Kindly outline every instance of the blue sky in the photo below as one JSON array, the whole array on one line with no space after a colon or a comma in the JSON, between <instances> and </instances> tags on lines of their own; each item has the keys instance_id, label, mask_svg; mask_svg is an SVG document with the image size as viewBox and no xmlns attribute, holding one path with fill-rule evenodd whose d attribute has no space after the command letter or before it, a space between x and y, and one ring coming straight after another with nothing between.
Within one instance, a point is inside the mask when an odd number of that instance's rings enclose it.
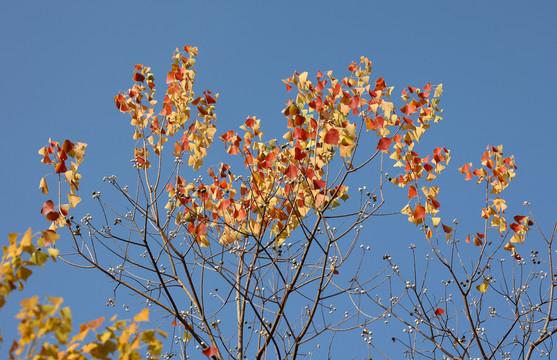
<instances>
[{"instance_id":1,"label":"blue sky","mask_svg":"<svg viewBox=\"0 0 557 360\"><path fill-rule=\"evenodd\" d=\"M426 1L420 2L358 1L347 4L337 1L250 1L236 2L140 1L86 2L37 1L31 2L3 2L0 13L0 65L3 70L0 91L3 167L0 190L2 235L6 242L8 232L23 232L29 227L38 231L46 226L39 211L44 199L37 186L46 169L36 152L51 138L62 141L66 138L87 143L87 157L82 166L83 195L102 188L101 177L120 173L131 157L131 130L128 119L117 111L111 98L131 85L132 65L140 63L151 67L161 86L175 48L188 44L199 46L197 92L208 89L221 94L217 109L219 134L242 124L248 115L260 118L268 139L284 134L283 115L279 114L288 97L281 80L298 71L332 70L343 75L349 62L365 56L373 60L373 75L383 77L399 93L406 84L422 88L427 82L445 84L441 103L445 119L432 130L421 145L424 152L441 145L451 149L453 159L441 185L444 216L470 219L471 225L478 225L481 194L457 174L456 168L472 160L476 166L487 144L504 144L505 154L514 154L518 165L518 176L505 195L512 213L523 212L522 201L530 201L540 222L548 229L556 219L554 179L557 175L554 147L557 130L554 108L555 60L557 53L554 16L557 7L553 1ZM74 311L76 322L89 320L103 311L112 288L105 278L58 264L30 280L28 296L33 293L63 296ZM405 231L414 236L412 225L399 218L407 229L380 228L385 237L398 237L406 248ZM0 314L3 323L16 309L15 301Z\"/></svg>"}]
</instances>

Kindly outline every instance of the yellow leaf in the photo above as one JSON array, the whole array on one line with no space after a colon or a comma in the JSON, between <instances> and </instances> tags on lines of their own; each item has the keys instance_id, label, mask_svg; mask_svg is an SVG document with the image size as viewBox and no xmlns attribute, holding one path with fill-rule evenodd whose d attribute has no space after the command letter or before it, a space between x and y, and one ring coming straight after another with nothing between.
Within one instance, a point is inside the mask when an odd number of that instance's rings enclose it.
<instances>
[{"instance_id":1,"label":"yellow leaf","mask_svg":"<svg viewBox=\"0 0 557 360\"><path fill-rule=\"evenodd\" d=\"M514 245L509 242L506 242L508 243L504 246L504 250L508 251L512 251L514 253L516 248L515 245Z\"/></svg>"},{"instance_id":2,"label":"yellow leaf","mask_svg":"<svg viewBox=\"0 0 557 360\"><path fill-rule=\"evenodd\" d=\"M57 258L59 251L59 249L52 248L48 248L47 250L52 259L55 260Z\"/></svg>"},{"instance_id":3,"label":"yellow leaf","mask_svg":"<svg viewBox=\"0 0 557 360\"><path fill-rule=\"evenodd\" d=\"M518 243L522 244L524 241L524 235L520 235L515 233L511 239L510 238L510 242L514 243Z\"/></svg>"},{"instance_id":4,"label":"yellow leaf","mask_svg":"<svg viewBox=\"0 0 557 360\"><path fill-rule=\"evenodd\" d=\"M43 177L40 181L40 183L39 188L40 188L42 193L44 194L48 194L49 191L48 188L45 177Z\"/></svg>"},{"instance_id":5,"label":"yellow leaf","mask_svg":"<svg viewBox=\"0 0 557 360\"><path fill-rule=\"evenodd\" d=\"M105 343L111 338L112 334L111 332L107 331L98 337L98 338L101 343Z\"/></svg>"},{"instance_id":6,"label":"yellow leaf","mask_svg":"<svg viewBox=\"0 0 557 360\"><path fill-rule=\"evenodd\" d=\"M72 194L68 194L67 197L68 197L69 205L73 208L75 208L77 204L81 201L81 198L79 196Z\"/></svg>"},{"instance_id":7,"label":"yellow leaf","mask_svg":"<svg viewBox=\"0 0 557 360\"><path fill-rule=\"evenodd\" d=\"M89 330L87 326L83 324L80 327L80 332L72 338L71 344L72 343L74 343L78 341L83 341L85 338Z\"/></svg>"},{"instance_id":8,"label":"yellow leaf","mask_svg":"<svg viewBox=\"0 0 557 360\"><path fill-rule=\"evenodd\" d=\"M55 243L60 237L56 232L50 230L46 230L41 232L42 237L40 239L44 240L43 241L43 245L39 244L39 246L45 246L44 244L45 242L48 243L47 245L51 243Z\"/></svg>"},{"instance_id":9,"label":"yellow leaf","mask_svg":"<svg viewBox=\"0 0 557 360\"><path fill-rule=\"evenodd\" d=\"M134 321L138 322L147 321L149 320L149 310L146 308L143 309L143 310L134 317Z\"/></svg>"},{"instance_id":10,"label":"yellow leaf","mask_svg":"<svg viewBox=\"0 0 557 360\"><path fill-rule=\"evenodd\" d=\"M299 75L299 81L302 86L305 86L305 84L307 80L308 72L304 72Z\"/></svg>"},{"instance_id":11,"label":"yellow leaf","mask_svg":"<svg viewBox=\"0 0 557 360\"><path fill-rule=\"evenodd\" d=\"M31 228L29 228L24 235L21 240L21 246L23 247L30 246L31 244L32 233L31 232Z\"/></svg>"},{"instance_id":12,"label":"yellow leaf","mask_svg":"<svg viewBox=\"0 0 557 360\"><path fill-rule=\"evenodd\" d=\"M483 293L486 293L488 286L488 281L483 280L485 281L481 284L477 286L476 287L477 290Z\"/></svg>"},{"instance_id":13,"label":"yellow leaf","mask_svg":"<svg viewBox=\"0 0 557 360\"><path fill-rule=\"evenodd\" d=\"M443 84L439 84L436 88L434 93L434 97L438 98L439 97L441 96L443 92L443 87L442 89Z\"/></svg>"}]
</instances>

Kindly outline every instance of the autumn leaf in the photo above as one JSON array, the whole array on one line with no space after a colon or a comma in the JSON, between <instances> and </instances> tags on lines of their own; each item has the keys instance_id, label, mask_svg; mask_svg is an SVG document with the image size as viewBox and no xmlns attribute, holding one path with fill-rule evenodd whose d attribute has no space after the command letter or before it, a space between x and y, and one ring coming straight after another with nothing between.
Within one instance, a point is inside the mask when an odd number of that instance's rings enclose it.
<instances>
[{"instance_id":1,"label":"autumn leaf","mask_svg":"<svg viewBox=\"0 0 557 360\"><path fill-rule=\"evenodd\" d=\"M408 191L408 198L411 199L417 196L417 192L415 187L414 185L410 185Z\"/></svg>"},{"instance_id":2,"label":"autumn leaf","mask_svg":"<svg viewBox=\"0 0 557 360\"><path fill-rule=\"evenodd\" d=\"M339 135L339 131L333 128L326 133L326 134L324 138L324 142L331 145L338 145Z\"/></svg>"},{"instance_id":3,"label":"autumn leaf","mask_svg":"<svg viewBox=\"0 0 557 360\"><path fill-rule=\"evenodd\" d=\"M47 200L43 205L41 211L40 210L41 215L46 215L54 211L54 204L52 200Z\"/></svg>"},{"instance_id":4,"label":"autumn leaf","mask_svg":"<svg viewBox=\"0 0 557 360\"><path fill-rule=\"evenodd\" d=\"M483 293L487 293L486 292L488 288L488 281L484 280L484 282L476 287L477 290Z\"/></svg>"},{"instance_id":5,"label":"autumn leaf","mask_svg":"<svg viewBox=\"0 0 557 360\"><path fill-rule=\"evenodd\" d=\"M55 169L56 173L65 173L67 170L66 166L64 161L61 161L55 165Z\"/></svg>"},{"instance_id":6,"label":"autumn leaf","mask_svg":"<svg viewBox=\"0 0 557 360\"><path fill-rule=\"evenodd\" d=\"M82 199L78 196L74 194L69 194L67 195L70 207L75 208L77 205L81 200Z\"/></svg>"},{"instance_id":7,"label":"autumn leaf","mask_svg":"<svg viewBox=\"0 0 557 360\"><path fill-rule=\"evenodd\" d=\"M141 312L136 315L135 314L134 320L135 322L139 322L148 321L149 319L149 310L146 308L144 308Z\"/></svg>"},{"instance_id":8,"label":"autumn leaf","mask_svg":"<svg viewBox=\"0 0 557 360\"><path fill-rule=\"evenodd\" d=\"M41 232L42 237L40 239L45 242L42 244L39 243L39 246L47 246L51 244L56 242L56 240L60 238L60 234L59 236L55 231L51 230L46 230Z\"/></svg>"},{"instance_id":9,"label":"autumn leaf","mask_svg":"<svg viewBox=\"0 0 557 360\"><path fill-rule=\"evenodd\" d=\"M441 96L443 92L443 84L439 84L436 88L434 93L434 97L437 98Z\"/></svg>"},{"instance_id":10,"label":"autumn leaf","mask_svg":"<svg viewBox=\"0 0 557 360\"><path fill-rule=\"evenodd\" d=\"M453 230L452 228L443 224L442 225L443 229L445 233L449 233L448 234L452 232Z\"/></svg>"},{"instance_id":11,"label":"autumn leaf","mask_svg":"<svg viewBox=\"0 0 557 360\"><path fill-rule=\"evenodd\" d=\"M435 315L438 316L443 314L444 312L445 314L445 310L441 308L437 308L435 311Z\"/></svg>"},{"instance_id":12,"label":"autumn leaf","mask_svg":"<svg viewBox=\"0 0 557 360\"><path fill-rule=\"evenodd\" d=\"M39 188L40 188L42 193L44 194L48 194L49 191L48 188L45 177L43 177L42 179L41 177Z\"/></svg>"},{"instance_id":13,"label":"autumn leaf","mask_svg":"<svg viewBox=\"0 0 557 360\"><path fill-rule=\"evenodd\" d=\"M204 349L203 349L202 353L206 356L209 357L215 356L218 352L218 350L214 347L210 346L212 347L208 347Z\"/></svg>"},{"instance_id":14,"label":"autumn leaf","mask_svg":"<svg viewBox=\"0 0 557 360\"><path fill-rule=\"evenodd\" d=\"M326 182L322 180L315 179L314 178L313 183L315 189L320 189L325 187L326 186Z\"/></svg>"},{"instance_id":15,"label":"autumn leaf","mask_svg":"<svg viewBox=\"0 0 557 360\"><path fill-rule=\"evenodd\" d=\"M417 204L414 213L414 218L417 219L424 219L425 217L425 208L421 205Z\"/></svg>"},{"instance_id":16,"label":"autumn leaf","mask_svg":"<svg viewBox=\"0 0 557 360\"><path fill-rule=\"evenodd\" d=\"M380 150L384 151L388 151L389 148L392 142L392 140L393 139L384 137L380 139L377 145L377 149Z\"/></svg>"},{"instance_id":17,"label":"autumn leaf","mask_svg":"<svg viewBox=\"0 0 557 360\"><path fill-rule=\"evenodd\" d=\"M291 164L292 165L289 165L284 174L289 178L291 179L295 179L297 176L298 172L298 168L295 166Z\"/></svg>"}]
</instances>

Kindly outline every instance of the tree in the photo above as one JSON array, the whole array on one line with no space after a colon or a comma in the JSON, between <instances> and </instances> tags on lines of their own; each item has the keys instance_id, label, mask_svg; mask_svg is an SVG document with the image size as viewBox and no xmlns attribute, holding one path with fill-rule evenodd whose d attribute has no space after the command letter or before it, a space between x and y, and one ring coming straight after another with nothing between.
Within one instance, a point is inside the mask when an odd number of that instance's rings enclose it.
<instances>
[{"instance_id":1,"label":"tree","mask_svg":"<svg viewBox=\"0 0 557 360\"><path fill-rule=\"evenodd\" d=\"M156 336L166 336L161 330L141 330L139 323L149 320L149 310L145 309L135 316L132 322L124 321L115 321L116 317L111 318L111 324L101 331L100 327L104 320L102 317L81 325L77 334L70 339L70 333L73 329L71 312L68 307L61 308L63 298L49 297L46 303L40 303L38 295L21 301L21 311L15 316L20 320L18 328L21 337L12 343L9 354L9 359L22 359L45 360L83 360L88 358L107 359L116 354L122 359L141 359L139 350L144 344L154 359L161 353L162 343ZM9 246L3 246L3 254L0 264L0 309L4 306L11 292L15 290L21 291L29 277L33 274L32 267L42 266L50 259L56 261L59 250L48 246L60 237L51 230L42 231L40 237L34 242L32 233L29 229L18 241L18 235L14 233L9 235ZM91 334L96 334L96 340L91 340ZM40 249L47 246L47 253ZM0 334L0 342L3 340Z\"/></svg>"},{"instance_id":2,"label":"tree","mask_svg":"<svg viewBox=\"0 0 557 360\"><path fill-rule=\"evenodd\" d=\"M373 341L372 322L387 322L393 317L408 327L407 338L391 337L409 357L454 358L529 357L543 345L550 344L553 332L553 283L534 270L526 277L518 248L535 220L518 214L509 226L505 217L505 201L498 196L515 176L514 157L504 157L501 147L488 147L480 169L472 170L470 163L459 169L469 179L475 176L486 185L485 228L462 243L456 238L457 226L440 221L439 187L431 184L450 161L450 150L437 146L430 155L420 157L414 147L430 126L441 120L439 103L443 85L403 88L401 107L391 101L392 90L382 78L371 81L371 63L366 57L348 65L349 75L341 79L318 71L315 82L308 81L308 72L296 73L285 81L287 91L297 91L283 111L288 129L281 140L264 141L259 119L247 118L240 133L230 130L219 136L231 161L241 163L240 171L229 165L207 166L203 164L216 133L216 103L219 95L208 91L197 97L194 92L196 47L187 46L175 52L161 111L155 109L155 80L150 67L135 65L132 89L114 97L117 109L131 117L135 145L132 162L138 180L133 189L118 182L116 175L103 178L122 196L123 204L106 203L100 192L92 193L100 207L100 223L89 214L77 221L69 211L80 202L78 167L83 160L86 144L52 141L40 150L43 163L52 166L59 183L57 201L47 200L41 210L55 233L66 227L74 244L57 243L65 253L60 258L73 265L95 268L115 282L113 303L123 287L162 311L162 325L173 327L178 348L171 347L166 355L186 357L199 351L213 359L276 358L285 359L311 355L312 350L350 332L362 336L370 356L388 354ZM408 204L400 211L423 232L432 257L427 258L449 273L442 299L427 291L428 265L423 282L419 281L417 257L408 277L388 254L382 271L368 272L369 248L356 246L365 222L388 214L379 212L385 203L384 187L393 185L408 189ZM502 296L511 307L511 317L484 307L489 296ZM349 199L348 183L364 171L375 171L375 177L366 176L367 185ZM491 319L508 325L508 331L494 331L493 338L480 329ZM494 256L506 250L515 260L501 264L499 274L493 266ZM392 160L403 172L393 177L384 172L384 162ZM527 290L534 283L545 292L535 304ZM554 234L547 238L549 275L553 278L551 250ZM39 185L43 193L49 193L45 177ZM461 250L472 241L479 251ZM447 294L454 288L461 301ZM197 173L207 171L207 180ZM535 253L536 266L542 259ZM488 236L491 226L497 233ZM505 287L495 288L496 280Z\"/></svg>"}]
</instances>

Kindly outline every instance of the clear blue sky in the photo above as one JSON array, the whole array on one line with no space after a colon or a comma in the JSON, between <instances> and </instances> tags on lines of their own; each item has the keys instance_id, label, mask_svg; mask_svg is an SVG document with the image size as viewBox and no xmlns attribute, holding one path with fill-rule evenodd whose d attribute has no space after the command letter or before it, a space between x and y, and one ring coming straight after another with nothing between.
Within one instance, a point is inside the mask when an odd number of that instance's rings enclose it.
<instances>
[{"instance_id":1,"label":"clear blue sky","mask_svg":"<svg viewBox=\"0 0 557 360\"><path fill-rule=\"evenodd\" d=\"M238 127L248 115L260 118L268 138L281 136L284 131L282 109L287 97L282 80L296 71L332 70L343 74L349 62L365 56L373 61L374 75L383 77L399 93L404 85L444 84L444 121L431 131L421 149L426 152L440 144L452 149L452 167L446 171L441 197L444 217L469 218L475 226L478 222L482 196L470 199L472 183L465 183L455 169L472 160L476 165L487 144L504 144L505 153L516 155L519 175L505 195L512 213L523 212L522 201L529 200L546 229L557 218L555 184L557 162L554 156L557 128L554 107L557 55L555 18L557 7L553 1L357 1L353 2L327 1L167 1L157 2L136 0L103 2L61 1L2 2L0 14L0 64L2 71L0 91L3 167L0 190L2 237L7 242L7 233L42 229L46 226L39 211L44 199L37 186L45 170L36 151L51 138L62 141L67 138L88 143L86 162L82 163L83 195L102 188L101 177L119 173L131 157L129 121L117 111L111 98L119 91L130 87L133 64L150 65L162 86L174 48L189 44L199 46L197 91L209 89L220 94L217 112L219 121L218 134ZM57 265L31 280L26 297L34 293L63 296L74 311L76 322L89 320L105 310L105 300L111 296L111 286L103 277ZM419 238L410 224L403 223L408 229L378 228L383 237L396 237L406 249L406 235ZM17 307L13 304L0 314L2 324ZM377 238L378 256L385 249ZM11 330L4 330L7 339Z\"/></svg>"}]
</instances>

